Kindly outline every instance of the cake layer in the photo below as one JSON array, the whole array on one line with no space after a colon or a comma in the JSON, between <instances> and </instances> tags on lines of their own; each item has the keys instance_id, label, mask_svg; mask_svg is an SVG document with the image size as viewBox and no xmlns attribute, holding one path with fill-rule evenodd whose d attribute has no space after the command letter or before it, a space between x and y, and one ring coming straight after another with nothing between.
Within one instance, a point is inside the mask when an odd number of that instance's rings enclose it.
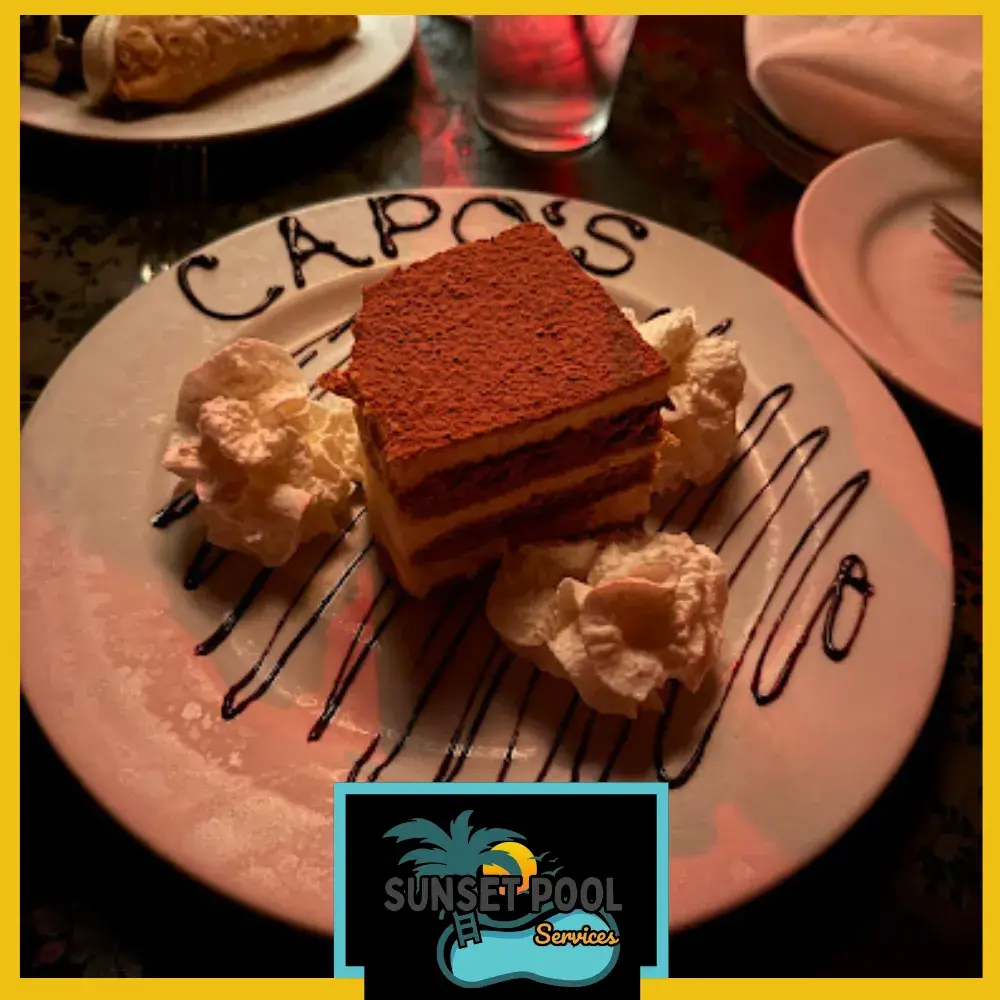
<instances>
[{"instance_id":1,"label":"cake layer","mask_svg":"<svg viewBox=\"0 0 1000 1000\"><path fill-rule=\"evenodd\" d=\"M587 525L576 520L576 514L606 497L630 489L644 489L645 499L642 514L648 511L652 496L651 481L656 457L651 455L636 462L602 472L563 492L537 495L523 505L493 517L464 525L438 537L415 552L411 561L417 565L461 556L492 538L503 538L513 547L523 544L553 537L553 521L557 536L587 531Z\"/></svg>"},{"instance_id":2,"label":"cake layer","mask_svg":"<svg viewBox=\"0 0 1000 1000\"><path fill-rule=\"evenodd\" d=\"M366 450L362 457L367 496L379 506L391 511L391 529L394 548L410 559L419 550L429 545L440 537L472 525L506 516L546 495L571 493L590 479L618 468L649 460L655 451L647 445L601 458L597 461L555 476L535 481L519 488L448 513L433 517L415 517L402 509L371 465Z\"/></svg>"},{"instance_id":3,"label":"cake layer","mask_svg":"<svg viewBox=\"0 0 1000 1000\"><path fill-rule=\"evenodd\" d=\"M535 444L544 445L560 435L568 433L585 433L588 428L640 409L658 411L669 402L664 386L667 377L634 389L620 393L575 411L532 424L510 428L475 440L459 443L449 449L423 453L406 462L388 463L378 443L378 438L361 411L357 411L359 431L376 468L396 495L403 495L417 488L428 478L461 466L470 467L491 459L498 459Z\"/></svg>"},{"instance_id":4,"label":"cake layer","mask_svg":"<svg viewBox=\"0 0 1000 1000\"><path fill-rule=\"evenodd\" d=\"M418 598L425 597L432 588L453 579L473 576L481 569L502 557L507 548L505 539L496 538L456 557L418 564L412 563L394 549L382 518L382 510L369 502L371 524L396 577L407 592ZM634 525L647 512L649 504L649 489L641 485L609 496L586 508L571 512L563 512L547 524L538 526L545 539L573 538L578 535L591 535L603 530Z\"/></svg>"},{"instance_id":5,"label":"cake layer","mask_svg":"<svg viewBox=\"0 0 1000 1000\"><path fill-rule=\"evenodd\" d=\"M638 407L662 404L668 399L668 366L645 342L601 285L588 275L543 225L531 224L512 228L494 239L461 245L399 271L364 291L363 304L353 327L355 341L351 363L335 390L348 393L358 405L360 420L379 460L379 471L398 493L407 491L432 474L457 465L474 463Z\"/></svg>"},{"instance_id":6,"label":"cake layer","mask_svg":"<svg viewBox=\"0 0 1000 1000\"><path fill-rule=\"evenodd\" d=\"M422 518L439 517L521 488L542 479L547 479L587 466L596 454L607 457L658 444L662 431L660 408L655 406L632 409L616 416L597 421L578 431L568 430L549 440L533 443L478 463L460 465L429 476L417 486L395 496L398 505L408 516Z\"/></svg>"}]
</instances>

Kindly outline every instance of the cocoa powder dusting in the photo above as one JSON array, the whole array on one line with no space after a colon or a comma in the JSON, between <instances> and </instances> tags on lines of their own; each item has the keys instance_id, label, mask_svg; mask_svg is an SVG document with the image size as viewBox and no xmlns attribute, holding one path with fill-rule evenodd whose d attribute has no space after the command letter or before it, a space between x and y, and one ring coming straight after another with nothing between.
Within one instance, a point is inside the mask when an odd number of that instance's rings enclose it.
<instances>
[{"instance_id":1,"label":"cocoa powder dusting","mask_svg":"<svg viewBox=\"0 0 1000 1000\"><path fill-rule=\"evenodd\" d=\"M602 286L585 272L542 224L524 224L493 239L464 244L400 270L365 290L362 307L354 326L355 346L345 385L339 378L336 390L355 399L389 463L505 428L554 416L664 375L668 368L656 352L644 342Z\"/></svg>"}]
</instances>

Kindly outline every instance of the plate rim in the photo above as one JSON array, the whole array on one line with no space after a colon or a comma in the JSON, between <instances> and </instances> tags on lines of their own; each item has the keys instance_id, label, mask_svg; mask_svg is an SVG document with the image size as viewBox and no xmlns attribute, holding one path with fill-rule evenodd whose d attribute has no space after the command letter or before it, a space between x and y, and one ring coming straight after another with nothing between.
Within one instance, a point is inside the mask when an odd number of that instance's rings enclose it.
<instances>
[{"instance_id":1,"label":"plate rim","mask_svg":"<svg viewBox=\"0 0 1000 1000\"><path fill-rule=\"evenodd\" d=\"M925 728L943 680L954 627L954 552L943 498L925 449L898 402L857 350L839 336L834 339L846 364L852 365L855 377L894 409L916 449L914 457L929 489L928 500L933 500L933 519L947 550L947 564L942 566L942 612L949 624L943 634L938 657L937 681L909 740L899 745L899 754L881 780L873 782L869 795L861 796L856 810L848 810L810 850L799 851L792 864L726 899L724 903L701 908L695 917L669 925L673 933L705 924L764 895L805 870L847 835L885 793L907 760ZM158 840L152 832L143 833L94 791L90 780L74 765L31 701L22 678L21 690L35 720L68 770L73 773L100 807L133 836L173 867L240 905L309 932L329 937L334 931L332 924L320 925L288 909L269 905L259 893L242 891L218 877L215 870L198 862L198 854ZM305 204L276 213L226 233L213 242L192 250L188 256L216 249L229 240L273 224L284 215L294 215L401 192L432 195L443 192L452 196L519 195L542 199L554 197L551 192L506 186L429 186L415 185L373 190ZM703 244L766 281L795 310L810 314L812 321L836 330L825 317L789 289L730 252L655 219L629 212L633 218L691 242ZM606 202L569 198L566 203L584 208L626 211ZM31 425L39 402L58 382L65 358L25 421L21 434ZM89 332L104 324L129 300L128 295L107 312ZM815 363L835 382L840 382L818 357ZM338 282L340 276L315 283L313 289ZM85 335L69 354L81 349L89 339ZM394 266L404 266L411 261L405 257ZM173 275L162 274L149 287L157 280L168 280Z\"/></svg>"},{"instance_id":2,"label":"plate rim","mask_svg":"<svg viewBox=\"0 0 1000 1000\"><path fill-rule=\"evenodd\" d=\"M408 14L390 14L386 15L364 15L368 17L380 17L408 23L408 39L385 72L349 96L330 104L268 124L256 124L213 131L207 134L188 135L173 137L124 133L120 134L92 133L33 120L26 120L22 111L19 118L20 127L80 141L114 145L142 146L197 143L206 144L256 136L304 124L348 106L368 95L395 74L411 55L417 40L418 30L417 16ZM21 92L27 87L39 89L22 81L20 85Z\"/></svg>"},{"instance_id":3,"label":"plate rim","mask_svg":"<svg viewBox=\"0 0 1000 1000\"><path fill-rule=\"evenodd\" d=\"M850 152L836 159L815 176L803 193L796 208L792 230L792 242L797 268L812 300L823 319L859 353L871 366L895 385L935 410L948 416L966 426L982 431L983 423L981 404L978 419L973 412L937 400L931 391L916 384L915 380L900 372L897 365L881 351L873 348L865 336L843 320L842 316L810 265L811 256L807 248L807 231L812 206L831 178L858 161L882 155L888 149L915 149L903 139L888 139Z\"/></svg>"}]
</instances>

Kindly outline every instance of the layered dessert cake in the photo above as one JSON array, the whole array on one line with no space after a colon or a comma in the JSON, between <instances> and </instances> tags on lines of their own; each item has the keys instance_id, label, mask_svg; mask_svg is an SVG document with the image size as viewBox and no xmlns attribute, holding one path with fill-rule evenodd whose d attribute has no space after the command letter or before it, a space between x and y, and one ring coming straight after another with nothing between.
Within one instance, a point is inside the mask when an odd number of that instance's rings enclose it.
<instances>
[{"instance_id":1,"label":"layered dessert cake","mask_svg":"<svg viewBox=\"0 0 1000 1000\"><path fill-rule=\"evenodd\" d=\"M369 517L402 585L417 597L450 578L471 574L512 548L533 541L588 535L607 527L633 524L649 510L658 456L665 437L660 408L668 405L669 365L641 336L600 284L585 273L545 226L526 223L493 239L461 245L401 270L367 289L354 328L355 344L349 369L322 376L324 386L354 401L362 444Z\"/></svg>"}]
</instances>

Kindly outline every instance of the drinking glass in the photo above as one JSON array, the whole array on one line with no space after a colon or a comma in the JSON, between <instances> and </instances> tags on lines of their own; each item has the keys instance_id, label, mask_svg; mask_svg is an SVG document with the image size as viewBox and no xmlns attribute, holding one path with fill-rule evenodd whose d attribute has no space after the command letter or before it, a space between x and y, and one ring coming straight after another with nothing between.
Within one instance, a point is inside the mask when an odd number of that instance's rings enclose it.
<instances>
[{"instance_id":1,"label":"drinking glass","mask_svg":"<svg viewBox=\"0 0 1000 1000\"><path fill-rule=\"evenodd\" d=\"M606 130L615 93L636 26L637 16L591 15L544 15L536 16L477 16L473 18L476 82L476 116L484 129L509 145L532 152L567 152L582 148L598 140Z\"/></svg>"}]
</instances>

